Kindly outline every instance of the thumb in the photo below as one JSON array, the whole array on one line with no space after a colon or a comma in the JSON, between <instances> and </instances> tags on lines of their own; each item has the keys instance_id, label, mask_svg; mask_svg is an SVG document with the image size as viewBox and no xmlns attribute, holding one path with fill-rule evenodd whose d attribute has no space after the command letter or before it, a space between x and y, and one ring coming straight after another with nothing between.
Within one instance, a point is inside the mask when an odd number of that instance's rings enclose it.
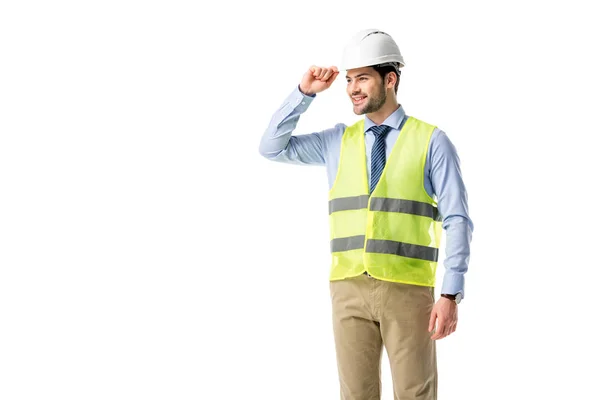
<instances>
[{"instance_id":1,"label":"thumb","mask_svg":"<svg viewBox=\"0 0 600 400\"><path fill-rule=\"evenodd\" d=\"M327 82L328 86L331 86L332 84L335 80L339 74L339 72L334 72L332 76L329 78Z\"/></svg>"},{"instance_id":2,"label":"thumb","mask_svg":"<svg viewBox=\"0 0 600 400\"><path fill-rule=\"evenodd\" d=\"M429 322L428 332L432 332L436 319L436 311L434 310L432 310Z\"/></svg>"}]
</instances>

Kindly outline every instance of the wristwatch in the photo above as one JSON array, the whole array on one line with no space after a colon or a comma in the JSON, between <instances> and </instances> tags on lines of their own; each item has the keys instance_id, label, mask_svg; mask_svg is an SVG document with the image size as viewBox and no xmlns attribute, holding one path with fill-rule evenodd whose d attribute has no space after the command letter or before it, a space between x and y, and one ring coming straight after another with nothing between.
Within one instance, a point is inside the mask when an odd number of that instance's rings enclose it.
<instances>
[{"instance_id":1,"label":"wristwatch","mask_svg":"<svg viewBox=\"0 0 600 400\"><path fill-rule=\"evenodd\" d=\"M456 304L458 304L461 302L462 298L462 294L460 292L458 293L453 295L449 294L441 294L441 296L449 299L455 301Z\"/></svg>"}]
</instances>

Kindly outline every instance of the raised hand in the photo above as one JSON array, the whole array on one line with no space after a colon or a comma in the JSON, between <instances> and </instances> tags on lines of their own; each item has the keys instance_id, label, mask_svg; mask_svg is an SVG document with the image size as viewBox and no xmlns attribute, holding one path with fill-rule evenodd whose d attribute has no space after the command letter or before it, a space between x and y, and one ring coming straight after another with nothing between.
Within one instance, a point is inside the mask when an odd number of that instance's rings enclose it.
<instances>
[{"instance_id":1,"label":"raised hand","mask_svg":"<svg viewBox=\"0 0 600 400\"><path fill-rule=\"evenodd\" d=\"M337 67L333 66L328 68L315 66L313 64L304 75L300 84L300 90L306 95L312 95L323 91L329 88L339 74Z\"/></svg>"}]
</instances>

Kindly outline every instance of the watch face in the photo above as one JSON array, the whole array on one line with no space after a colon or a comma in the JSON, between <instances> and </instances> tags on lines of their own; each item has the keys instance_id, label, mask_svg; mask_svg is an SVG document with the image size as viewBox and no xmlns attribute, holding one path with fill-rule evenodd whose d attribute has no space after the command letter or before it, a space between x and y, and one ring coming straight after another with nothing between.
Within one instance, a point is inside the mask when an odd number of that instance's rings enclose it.
<instances>
[{"instance_id":1,"label":"watch face","mask_svg":"<svg viewBox=\"0 0 600 400\"><path fill-rule=\"evenodd\" d=\"M457 293L455 298L456 304L459 304L462 299L462 295L461 293Z\"/></svg>"}]
</instances>

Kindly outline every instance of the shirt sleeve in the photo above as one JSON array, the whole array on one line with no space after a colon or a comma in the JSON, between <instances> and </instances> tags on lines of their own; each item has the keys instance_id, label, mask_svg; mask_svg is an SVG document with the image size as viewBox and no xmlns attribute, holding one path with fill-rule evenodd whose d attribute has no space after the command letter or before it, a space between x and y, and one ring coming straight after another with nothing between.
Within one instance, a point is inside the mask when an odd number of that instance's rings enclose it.
<instances>
[{"instance_id":1,"label":"shirt sleeve","mask_svg":"<svg viewBox=\"0 0 600 400\"><path fill-rule=\"evenodd\" d=\"M446 257L444 261L445 272L441 289L441 293L453 294L460 293L465 297L465 275L467 271L470 258L470 244L474 227L468 211L468 194L462 176L459 157L456 148L445 133L439 130L436 140L432 141L430 154L431 167L430 176L433 190L437 198L438 209L443 217L442 226L446 233Z\"/></svg>"},{"instance_id":2,"label":"shirt sleeve","mask_svg":"<svg viewBox=\"0 0 600 400\"><path fill-rule=\"evenodd\" d=\"M326 144L324 140L329 133L333 132L338 128L308 134L292 135L297 125L301 114L307 110L316 95L310 96L304 95L297 86L274 114L260 141L259 152L262 156L270 160L293 164L316 165L325 165Z\"/></svg>"}]
</instances>

